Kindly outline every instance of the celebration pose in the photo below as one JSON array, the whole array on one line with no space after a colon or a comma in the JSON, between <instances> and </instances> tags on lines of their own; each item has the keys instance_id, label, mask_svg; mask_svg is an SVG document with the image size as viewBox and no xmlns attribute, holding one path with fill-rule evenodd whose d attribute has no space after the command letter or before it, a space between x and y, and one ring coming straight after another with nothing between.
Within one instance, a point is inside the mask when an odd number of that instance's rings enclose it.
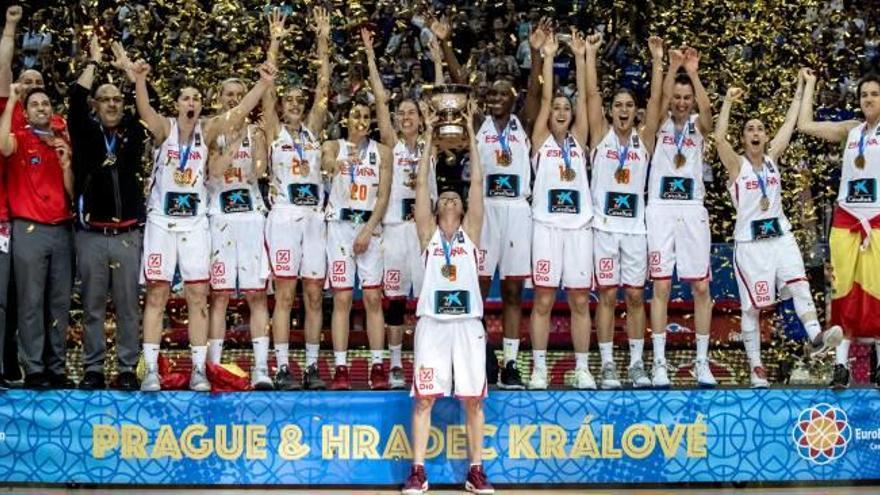
<instances>
[{"instance_id":1,"label":"celebration pose","mask_svg":"<svg viewBox=\"0 0 880 495\"><path fill-rule=\"evenodd\" d=\"M157 364L162 328L162 318L170 293L170 283L177 266L185 283L184 294L187 302L188 324L193 366L189 388L196 391L209 391L210 386L205 373L208 325L207 299L210 276L211 242L206 214L207 194L205 179L208 159L208 144L242 126L246 117L259 102L263 92L273 83L275 69L273 65L265 64L260 67L260 80L237 106L203 123L200 115L202 108L201 93L191 85L181 88L175 105L177 118L162 117L151 105L148 99L146 78L151 67L142 59L133 66L137 110L158 145L154 151L155 164L151 173L144 244L142 281L148 285L143 319L144 335L143 351L147 369L141 385L141 391L158 391L161 387Z\"/></svg>"},{"instance_id":2,"label":"celebration pose","mask_svg":"<svg viewBox=\"0 0 880 495\"><path fill-rule=\"evenodd\" d=\"M836 350L836 360L831 385L835 388L848 388L850 377L848 355L851 340L855 338L873 338L878 359L873 379L876 385L880 386L880 320L876 317L880 312L880 286L876 274L880 272L880 199L877 194L880 180L880 76L873 73L864 76L858 84L859 105L864 117L864 121L814 122L812 103L817 78L810 69L803 73L806 81L804 99L798 123L798 131L835 143L845 142L842 161L842 172L829 241L831 256L833 296L831 322L843 326L845 337Z\"/></svg>"},{"instance_id":3,"label":"celebration pose","mask_svg":"<svg viewBox=\"0 0 880 495\"><path fill-rule=\"evenodd\" d=\"M804 70L798 75L797 88L784 122L768 146L768 137L763 123L757 118L746 122L741 136L744 154L737 154L726 137L732 104L741 100L742 89L730 88L727 92L715 131L716 144L720 158L728 173L728 188L737 211L734 235L735 244L734 265L740 296L742 315L742 337L750 365L750 380L753 388L765 388L769 386L765 370L761 362L759 321L760 311L776 302L777 290L793 297L796 312L806 329L813 345L821 352L838 345L842 338L842 329L836 326L823 332L819 323L800 252L791 230L791 226L782 209L781 176L777 163L788 146L797 121L804 87Z\"/></svg>"},{"instance_id":4,"label":"celebration pose","mask_svg":"<svg viewBox=\"0 0 880 495\"><path fill-rule=\"evenodd\" d=\"M708 352L712 305L709 289L711 239L708 212L704 206L703 162L704 136L712 131L712 111L709 97L699 78L699 53L691 47L683 50L669 50L670 65L664 81L660 117L648 185L648 201L646 214L649 268L654 289L650 309L653 351L652 383L654 387L669 387L665 353L667 314L673 271L677 272L678 279L690 283L694 301L694 318L697 351L694 369L698 383L702 386L714 386L716 382L708 365Z\"/></svg>"},{"instance_id":5,"label":"celebration pose","mask_svg":"<svg viewBox=\"0 0 880 495\"><path fill-rule=\"evenodd\" d=\"M269 199L272 208L268 216L265 233L271 267L275 282L275 304L272 319L272 329L277 368L273 383L278 390L291 390L299 387L299 382L293 378L289 365L290 315L294 300L297 280L302 279L305 311L304 329L306 354L306 367L302 379L302 386L310 391L327 387L320 376L317 364L322 326L322 292L326 271L326 229L324 215L324 186L321 168L321 151L319 136L325 125L330 74L329 59L329 42L330 24L329 15L323 8L315 8L312 27L316 33L317 57L320 65L314 99L310 109L306 113L306 95L302 88L289 88L283 93L280 106L281 116L279 121L274 91L267 91L263 99L264 129L270 143L270 176ZM276 9L270 20L271 43L268 53L269 60L274 62L281 41L290 33L285 26L285 18Z\"/></svg>"},{"instance_id":6,"label":"celebration pose","mask_svg":"<svg viewBox=\"0 0 880 495\"><path fill-rule=\"evenodd\" d=\"M473 239L479 239L483 221L483 180L481 161L472 124L475 104L468 108L471 172L466 209L462 196L454 190L441 191L435 211L431 211L429 184L429 159L432 153L432 133L436 117L424 108L426 125L425 148L417 174L415 216L425 273L418 304L414 346L414 376L412 393L415 398L412 420L413 465L402 491L406 495L424 494L429 488L424 466L431 422L431 411L436 398L452 395L454 373L454 395L461 400L465 408L470 465L465 488L470 493L488 494L495 493L482 468L484 414L482 400L488 394L485 367L485 332L481 321L483 306L479 289L477 260L478 246Z\"/></svg>"},{"instance_id":7,"label":"celebration pose","mask_svg":"<svg viewBox=\"0 0 880 495\"><path fill-rule=\"evenodd\" d=\"M596 389L596 384L588 368L588 354L590 335L589 291L592 285L593 267L592 202L587 171L587 139L589 130L587 114L585 71L586 42L581 34L572 29L571 49L575 58L578 87L577 101L574 109L570 99L562 95L554 95L553 80L553 63L558 47L555 34L551 32L541 49L543 60L543 78L541 106L532 132L532 142L540 145L533 154L535 176L532 216L534 220L532 235L532 275L535 291L531 320L531 340L534 366L528 385L530 389L546 389L548 385L546 358L551 312L560 282L565 289L571 314L571 330L576 360L574 387L584 389Z\"/></svg>"},{"instance_id":8,"label":"celebration pose","mask_svg":"<svg viewBox=\"0 0 880 495\"><path fill-rule=\"evenodd\" d=\"M594 267L599 293L596 321L602 365L601 389L615 389L621 387L613 357L613 329L618 287L624 286L626 306L626 328L630 346L629 377L635 387L646 387L652 384L644 369L642 357L645 320L644 299L644 286L647 273L647 248L645 218L645 185L651 150L654 146L656 130L649 124L658 120L662 73L662 44L652 40L652 52L654 65L645 126L639 130L635 129L636 101L633 93L625 88L616 89L611 105L611 126L603 114L596 69L597 52L602 42L601 34L587 37L586 60L587 97L592 158L591 186L594 218Z\"/></svg>"}]
</instances>

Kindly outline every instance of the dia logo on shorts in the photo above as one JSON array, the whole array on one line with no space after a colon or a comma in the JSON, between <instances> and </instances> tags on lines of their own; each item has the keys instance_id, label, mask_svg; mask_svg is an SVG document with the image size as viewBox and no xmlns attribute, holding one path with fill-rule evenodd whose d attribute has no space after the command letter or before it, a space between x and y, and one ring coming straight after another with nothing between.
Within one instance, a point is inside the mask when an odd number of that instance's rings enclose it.
<instances>
[{"instance_id":1,"label":"dia logo on shorts","mask_svg":"<svg viewBox=\"0 0 880 495\"><path fill-rule=\"evenodd\" d=\"M769 286L768 282L764 281L760 281L755 283L755 290L757 295L767 295L769 291Z\"/></svg>"}]
</instances>

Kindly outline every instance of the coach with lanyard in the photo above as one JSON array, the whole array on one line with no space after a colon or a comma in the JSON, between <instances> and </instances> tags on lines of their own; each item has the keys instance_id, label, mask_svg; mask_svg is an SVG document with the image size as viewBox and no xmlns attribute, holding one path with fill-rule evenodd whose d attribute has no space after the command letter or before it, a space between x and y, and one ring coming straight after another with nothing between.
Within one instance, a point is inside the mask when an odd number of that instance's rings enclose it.
<instances>
[{"instance_id":1,"label":"coach with lanyard","mask_svg":"<svg viewBox=\"0 0 880 495\"><path fill-rule=\"evenodd\" d=\"M104 326L106 318L108 289L112 294L117 323L116 344L118 368L118 388L135 391L139 386L134 370L138 362L139 320L138 284L142 231L145 214L144 194L138 178L147 133L136 114L125 110L125 102L134 103L132 95L123 95L115 84L104 83L92 91L97 66L101 64L102 52L97 36L93 36L90 42L90 60L70 91L68 117L72 144L75 150L73 157L77 227L75 238L78 274L82 282L82 300L84 312L84 377L78 386L83 389L102 389L106 387L104 365L106 349ZM116 56L113 66L125 71L132 83L131 63L120 45L114 41L112 50Z\"/></svg>"}]
</instances>

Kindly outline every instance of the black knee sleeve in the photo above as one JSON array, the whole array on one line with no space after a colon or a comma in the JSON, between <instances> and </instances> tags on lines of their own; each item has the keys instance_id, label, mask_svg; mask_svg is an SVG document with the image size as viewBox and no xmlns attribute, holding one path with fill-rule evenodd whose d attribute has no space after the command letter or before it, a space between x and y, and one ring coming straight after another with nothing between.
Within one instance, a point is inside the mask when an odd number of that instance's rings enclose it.
<instances>
[{"instance_id":1,"label":"black knee sleeve","mask_svg":"<svg viewBox=\"0 0 880 495\"><path fill-rule=\"evenodd\" d=\"M389 302L384 316L386 325L391 326L402 326L404 323L406 307L406 299L391 299Z\"/></svg>"}]
</instances>

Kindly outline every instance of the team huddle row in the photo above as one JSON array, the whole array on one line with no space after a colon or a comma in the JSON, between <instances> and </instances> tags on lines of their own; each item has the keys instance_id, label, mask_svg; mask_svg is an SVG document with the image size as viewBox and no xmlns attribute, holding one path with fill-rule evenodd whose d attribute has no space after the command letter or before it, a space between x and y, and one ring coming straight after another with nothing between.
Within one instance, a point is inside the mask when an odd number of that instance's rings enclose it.
<instances>
[{"instance_id":1,"label":"team huddle row","mask_svg":"<svg viewBox=\"0 0 880 495\"><path fill-rule=\"evenodd\" d=\"M612 333L618 289L624 287L630 358L627 374L634 387L670 386L664 354L667 305L673 273L690 284L694 297L697 353L693 369L699 385L715 386L707 357L712 307L710 292L710 234L703 182L704 137L713 130L712 105L699 77L699 53L691 48L665 50L661 38L648 39L653 66L645 119L636 127L636 97L628 89L615 90L606 113L598 83L596 56L602 36L573 33L569 45L576 66L577 98L573 101L553 90L553 59L560 47L550 25L542 22L529 37L535 60L521 119L512 113L517 91L506 80L493 83L484 101L469 106L471 181L468 205L480 200L479 226L438 236L417 227L421 178L438 217L446 202L464 204L461 193L436 189L432 132L437 116L423 103L403 99L392 115L373 52L371 32L362 31L374 103L353 102L346 118L347 138L322 142L329 82L329 17L317 8L313 19L319 68L312 107L300 88L288 88L276 96L274 77L279 46L290 31L277 11L269 17L271 40L258 82L249 90L241 79L226 79L220 86L221 113L203 119L201 95L193 86L180 89L173 118L160 115L151 103L147 62L129 60L122 46L113 42L114 65L133 82L138 119L156 144L148 191L139 278L148 287L143 317L143 351L148 370L140 389L159 390L158 359L164 310L176 269L184 279L193 362L192 390L209 390L204 363L220 361L229 295L239 290L249 304L255 360L252 382L255 389L299 388L287 363L290 313L298 280L304 285L306 366L301 385L311 389L326 387L317 369L323 289L333 289L332 334L336 363L331 389L350 389L346 353L354 277L360 281L372 359L370 386L377 389L405 387L401 351L406 298L419 298L417 314L438 320L479 319L482 315L481 297L497 270L501 278L505 338L500 387L542 389L548 386L545 358L551 310L559 286L567 292L576 361L575 388L621 387L612 356ZM714 129L719 155L729 174L729 189L737 210L735 267L741 296L743 337L750 361L752 386L768 386L759 355L758 313L787 291L817 350L840 345L842 328L821 332L799 252L782 208L779 161L797 125L814 135L847 140L839 205L848 214L869 218L878 208L876 118L880 83L869 77L858 87L868 122L830 124L812 122L813 73L803 68L785 122L771 141L761 121L749 120L742 132L742 156L727 141L728 116L743 90L729 89ZM73 127L70 140L57 130L48 97L39 83L28 88L27 71L11 86L0 129L0 150L11 161L46 166L29 158L40 145L54 150L61 172L56 174L68 197L83 202L72 165L81 154ZM76 83L92 92L94 120L105 145L95 166L108 170L121 166L128 127L120 126L124 97L112 83L91 89L103 55L99 40L92 38L89 63ZM484 347L482 330L459 340L444 334L427 342L417 329L414 393L451 393L451 369L444 384L442 369L469 345ZM517 371L521 292L527 276L536 287L530 327L534 367L526 384ZM588 369L590 289L599 292L596 322L602 366L598 384ZM654 359L650 377L643 362L645 315L643 296L647 277L654 283L650 318ZM430 49L439 84L444 82L444 61L451 68L448 34L436 29ZM85 231L111 237L130 232L132 226L79 219ZM484 396L486 374L468 381L456 373L457 395ZM270 330L278 365L274 380L268 373ZM265 294L272 280L276 307L270 317ZM386 328L391 352L390 374L383 364ZM247 116L260 104L263 117L259 125L248 123ZM266 204L256 182L264 176L270 183ZM370 139L374 109L380 140ZM16 108L24 109L25 125L16 126ZM429 260L442 257L434 274ZM419 344L432 351L420 356Z\"/></svg>"}]
</instances>

